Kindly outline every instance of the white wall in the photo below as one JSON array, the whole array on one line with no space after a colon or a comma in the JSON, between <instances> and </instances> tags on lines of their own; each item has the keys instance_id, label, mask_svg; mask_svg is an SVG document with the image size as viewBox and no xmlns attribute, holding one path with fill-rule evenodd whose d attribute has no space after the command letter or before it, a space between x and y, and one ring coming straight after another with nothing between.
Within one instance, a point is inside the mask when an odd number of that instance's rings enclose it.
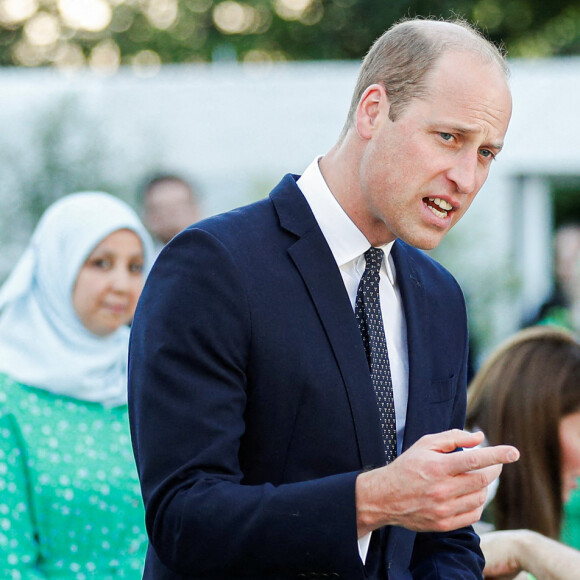
<instances>
[{"instance_id":1,"label":"white wall","mask_svg":"<svg viewBox=\"0 0 580 580\"><path fill-rule=\"evenodd\" d=\"M334 142L343 126L358 68L357 62L283 64L274 66L194 65L166 67L154 77L142 78L127 69L110 78L87 73L66 76L52 70L0 69L0 121L4 134L16 139L34 139L34 126L30 125L31 112L64 94L76 94L88 112L101 118L112 145L134 152L147 151L158 167L182 170L196 178L204 194L205 211L212 214L250 201L265 194L286 171L300 173L316 154L324 153ZM468 296L483 296L477 307L487 309L484 323L490 344L514 330L524 309L542 298L549 289L551 218L546 175L580 174L580 117L577 103L580 92L580 58L511 63L514 111L505 146L486 184L466 216L436 255L464 282ZM111 171L124 171L122 159ZM143 167L143 175L152 167Z\"/></svg>"}]
</instances>

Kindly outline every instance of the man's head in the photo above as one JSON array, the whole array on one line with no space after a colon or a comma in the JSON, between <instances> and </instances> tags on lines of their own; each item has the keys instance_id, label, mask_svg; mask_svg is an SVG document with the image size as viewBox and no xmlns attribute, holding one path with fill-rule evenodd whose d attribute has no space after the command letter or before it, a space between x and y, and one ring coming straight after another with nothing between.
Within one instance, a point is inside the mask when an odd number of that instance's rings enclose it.
<instances>
[{"instance_id":1,"label":"man's head","mask_svg":"<svg viewBox=\"0 0 580 580\"><path fill-rule=\"evenodd\" d=\"M511 114L511 97L507 81L507 69L502 54L481 36L464 24L429 20L414 20L395 25L373 46L363 64L347 123L337 144L320 162L321 170L332 191L345 211L373 245L380 245L399 238L421 249L433 249L466 211L486 179L492 162L501 150Z\"/></svg>"},{"instance_id":2,"label":"man's head","mask_svg":"<svg viewBox=\"0 0 580 580\"><path fill-rule=\"evenodd\" d=\"M148 180L143 190L144 223L152 234L161 244L166 244L178 233L199 219L198 202L194 190L190 184L182 178L171 174L165 174L156 176Z\"/></svg>"},{"instance_id":3,"label":"man's head","mask_svg":"<svg viewBox=\"0 0 580 580\"><path fill-rule=\"evenodd\" d=\"M352 97L346 124L345 131L352 124L359 101L367 87L373 84L382 84L390 98L390 117L394 122L412 99L425 97L427 93L428 76L441 56L448 50L465 50L478 53L485 59L498 64L508 77L509 71L504 53L484 37L479 31L463 20L445 21L424 19L426 20L403 20L393 25L374 42L363 61Z\"/></svg>"}]
</instances>

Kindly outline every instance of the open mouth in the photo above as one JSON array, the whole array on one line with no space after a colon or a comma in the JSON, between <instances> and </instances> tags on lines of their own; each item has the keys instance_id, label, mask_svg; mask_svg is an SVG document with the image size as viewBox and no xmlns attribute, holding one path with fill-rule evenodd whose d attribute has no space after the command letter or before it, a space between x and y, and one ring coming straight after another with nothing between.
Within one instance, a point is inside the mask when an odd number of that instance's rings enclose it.
<instances>
[{"instance_id":1,"label":"open mouth","mask_svg":"<svg viewBox=\"0 0 580 580\"><path fill-rule=\"evenodd\" d=\"M426 205L436 217L441 218L446 218L453 209L453 206L448 202L442 199L438 198L423 198L423 201Z\"/></svg>"}]
</instances>

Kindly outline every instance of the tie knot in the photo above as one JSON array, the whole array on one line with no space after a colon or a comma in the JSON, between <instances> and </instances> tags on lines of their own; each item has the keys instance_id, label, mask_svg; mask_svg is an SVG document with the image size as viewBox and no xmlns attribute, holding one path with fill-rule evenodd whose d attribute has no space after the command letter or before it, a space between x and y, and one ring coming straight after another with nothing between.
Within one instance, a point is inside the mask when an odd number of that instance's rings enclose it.
<instances>
[{"instance_id":1,"label":"tie knot","mask_svg":"<svg viewBox=\"0 0 580 580\"><path fill-rule=\"evenodd\" d=\"M366 269L377 273L380 269L384 254L383 250L379 248L372 247L364 253L366 264Z\"/></svg>"}]
</instances>

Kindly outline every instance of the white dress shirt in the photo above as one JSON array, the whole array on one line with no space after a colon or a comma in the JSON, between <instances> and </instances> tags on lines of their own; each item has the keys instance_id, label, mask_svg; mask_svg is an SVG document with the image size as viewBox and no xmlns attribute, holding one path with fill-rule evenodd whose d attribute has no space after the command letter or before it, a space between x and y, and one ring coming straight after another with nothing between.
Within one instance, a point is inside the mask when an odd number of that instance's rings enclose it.
<instances>
[{"instance_id":1,"label":"white dress shirt","mask_svg":"<svg viewBox=\"0 0 580 580\"><path fill-rule=\"evenodd\" d=\"M319 156L308 167L296 183L306 199L338 265L354 312L358 286L365 268L364 253L372 246L367 239L342 208L330 190L323 177L318 164ZM393 389L397 430L397 453L401 454L404 433L408 396L408 363L406 323L400 294L397 284L395 267L390 252L394 241L381 247L385 255L380 271L379 294L387 344ZM359 539L359 552L364 563L371 534Z\"/></svg>"}]
</instances>

